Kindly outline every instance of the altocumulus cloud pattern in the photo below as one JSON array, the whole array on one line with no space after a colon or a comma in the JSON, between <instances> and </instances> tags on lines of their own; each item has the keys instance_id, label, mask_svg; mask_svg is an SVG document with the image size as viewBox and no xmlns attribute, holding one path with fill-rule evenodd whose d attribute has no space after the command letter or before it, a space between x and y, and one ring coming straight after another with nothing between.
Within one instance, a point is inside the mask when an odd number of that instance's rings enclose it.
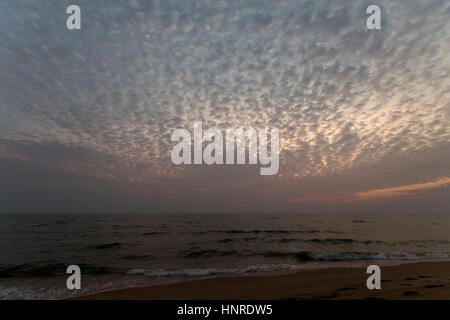
<instances>
[{"instance_id":1,"label":"altocumulus cloud pattern","mask_svg":"<svg viewBox=\"0 0 450 320\"><path fill-rule=\"evenodd\" d=\"M83 1L76 1L82 10L82 30L69 32L65 27L67 1L37 1L17 0L0 2L0 28L3 34L0 54L0 159L5 191L2 211L26 211L30 208L19 200L28 197L30 205L43 211L112 210L152 211L203 210L236 211L282 210L328 210L326 205L314 206L315 199L338 199L339 195L428 182L449 176L450 52L450 3L444 0L378 1L382 11L382 30L366 30L366 1ZM226 128L280 128L280 172L275 177L259 177L256 168L176 167L170 161L170 134L176 127L190 128L194 120L202 120L205 127ZM66 188L64 204L52 198L62 189ZM439 185L433 199L444 202ZM90 190L97 190L81 203L77 200ZM371 210L359 201L353 210ZM410 208L421 208L409 198ZM397 202L381 208L396 209Z\"/></svg>"}]
</instances>

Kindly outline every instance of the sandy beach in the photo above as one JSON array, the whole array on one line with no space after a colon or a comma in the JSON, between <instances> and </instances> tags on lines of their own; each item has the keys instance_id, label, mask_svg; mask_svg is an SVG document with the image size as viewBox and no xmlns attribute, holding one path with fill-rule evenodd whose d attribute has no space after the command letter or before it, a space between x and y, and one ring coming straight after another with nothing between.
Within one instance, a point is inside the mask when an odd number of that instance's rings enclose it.
<instances>
[{"instance_id":1,"label":"sandy beach","mask_svg":"<svg viewBox=\"0 0 450 320\"><path fill-rule=\"evenodd\" d=\"M367 275L364 268L334 268L310 271L305 271L287 275L267 276L247 276L214 278L163 285L138 288L131 288L83 296L76 299L100 300L117 299L133 300L158 299L170 300L175 299L209 299L213 300L230 299L409 299L450 299L450 262L423 262L384 267L381 271L382 290L368 290L366 286Z\"/></svg>"}]
</instances>

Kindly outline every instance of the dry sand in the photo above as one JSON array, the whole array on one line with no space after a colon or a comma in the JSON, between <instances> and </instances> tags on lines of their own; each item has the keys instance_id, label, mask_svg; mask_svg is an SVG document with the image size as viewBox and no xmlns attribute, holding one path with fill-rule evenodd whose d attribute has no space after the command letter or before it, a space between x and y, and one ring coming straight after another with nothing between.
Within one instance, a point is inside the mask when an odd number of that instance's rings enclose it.
<instances>
[{"instance_id":1,"label":"dry sand","mask_svg":"<svg viewBox=\"0 0 450 320\"><path fill-rule=\"evenodd\" d=\"M337 268L299 272L294 274L270 276L246 276L214 278L190 281L172 284L126 289L100 293L81 297L77 299L163 299L167 300L178 299L212 299L216 300L249 299L446 299L450 299L450 262L421 262L381 268L382 290L367 290L366 283L367 276L365 268Z\"/></svg>"}]
</instances>

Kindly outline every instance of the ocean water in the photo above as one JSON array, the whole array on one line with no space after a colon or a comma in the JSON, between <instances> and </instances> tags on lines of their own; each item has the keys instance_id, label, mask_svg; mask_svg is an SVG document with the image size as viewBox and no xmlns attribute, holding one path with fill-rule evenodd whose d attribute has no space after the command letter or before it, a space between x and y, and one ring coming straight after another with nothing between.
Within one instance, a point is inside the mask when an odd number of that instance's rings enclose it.
<instances>
[{"instance_id":1,"label":"ocean water","mask_svg":"<svg viewBox=\"0 0 450 320\"><path fill-rule=\"evenodd\" d=\"M235 275L253 276L341 266L364 266L374 263L384 265L426 260L448 260L450 256L450 215L415 215L297 214L112 214L96 215L92 214L52 215L33 214L21 215L0 215L0 299L57 299L114 289L165 283L208 277ZM82 289L70 291L66 287L67 267L74 264L80 266L82 273Z\"/></svg>"}]
</instances>

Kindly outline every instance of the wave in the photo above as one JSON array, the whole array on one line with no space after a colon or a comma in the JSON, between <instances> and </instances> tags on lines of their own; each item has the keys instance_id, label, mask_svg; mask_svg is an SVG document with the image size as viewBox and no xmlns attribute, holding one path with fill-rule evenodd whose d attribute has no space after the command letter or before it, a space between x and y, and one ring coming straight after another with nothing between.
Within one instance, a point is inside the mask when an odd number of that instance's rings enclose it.
<instances>
[{"instance_id":1,"label":"wave","mask_svg":"<svg viewBox=\"0 0 450 320\"><path fill-rule=\"evenodd\" d=\"M450 253L372 253L350 252L346 252L342 253L319 253L311 254L310 256L317 261L344 261L367 260L431 260L450 259Z\"/></svg>"},{"instance_id":2,"label":"wave","mask_svg":"<svg viewBox=\"0 0 450 320\"><path fill-rule=\"evenodd\" d=\"M321 262L331 262L365 260L409 260L432 259L450 259L450 253L384 253L362 252L353 251L339 252L322 252L300 251L295 252L277 251L247 252L242 252L235 250L218 250L212 249L210 250L199 250L185 251L180 253L180 257L191 259L234 256L237 257L251 257L258 256L266 258L291 258L301 262L316 261ZM336 244L347 243L351 243L354 241L350 239L324 239L322 240L316 240L322 243L332 242Z\"/></svg>"},{"instance_id":3,"label":"wave","mask_svg":"<svg viewBox=\"0 0 450 320\"><path fill-rule=\"evenodd\" d=\"M10 266L4 266L0 268L0 278L23 277L42 277L67 275L66 272L68 264L58 263L43 265L45 264L25 264ZM78 265L81 269L83 274L95 274L116 273L121 271L114 268L99 266L83 264Z\"/></svg>"},{"instance_id":4,"label":"wave","mask_svg":"<svg viewBox=\"0 0 450 320\"><path fill-rule=\"evenodd\" d=\"M219 243L227 243L232 242L237 239L231 238L226 238L218 240Z\"/></svg>"},{"instance_id":5,"label":"wave","mask_svg":"<svg viewBox=\"0 0 450 320\"><path fill-rule=\"evenodd\" d=\"M234 250L217 250L211 249L213 250L199 250L187 252L183 253L182 256L186 258L210 258L214 256L222 257L227 256L235 256L239 254L238 251Z\"/></svg>"},{"instance_id":6,"label":"wave","mask_svg":"<svg viewBox=\"0 0 450 320\"><path fill-rule=\"evenodd\" d=\"M399 241L389 242L378 240L360 240L348 238L327 238L323 239L317 238L310 239L288 238L283 238L276 240L271 241L277 243L286 243L299 242L329 245L361 244L366 245L382 245L394 247L397 246L402 246L413 245L417 247L424 247L436 245L445 245L450 244L450 241L444 240L417 240Z\"/></svg>"},{"instance_id":7,"label":"wave","mask_svg":"<svg viewBox=\"0 0 450 320\"><path fill-rule=\"evenodd\" d=\"M107 243L93 246L87 247L90 249L107 249L121 247L122 245L123 244L119 242L116 242L112 243Z\"/></svg>"},{"instance_id":8,"label":"wave","mask_svg":"<svg viewBox=\"0 0 450 320\"><path fill-rule=\"evenodd\" d=\"M201 231L197 231L183 232L180 234L206 234L210 233L225 234L291 234L298 233L303 234L318 233L321 231L312 229L313 230L239 230L231 229L229 230L217 230Z\"/></svg>"},{"instance_id":9,"label":"wave","mask_svg":"<svg viewBox=\"0 0 450 320\"><path fill-rule=\"evenodd\" d=\"M321 252L301 251L295 252L273 251L268 251L248 253L241 252L234 250L196 250L198 251L185 252L183 257L188 259L237 256L238 257L261 257L280 260L289 259L294 263L292 265L280 264L270 264L247 266L229 269L219 268L186 269L174 270L147 270L132 268L118 268L86 264L79 264L83 274L97 275L104 274L144 274L147 276L154 276L201 275L205 274L226 273L265 272L279 270L280 266L285 269L301 269L307 267L309 262L352 262L374 260L401 261L426 260L450 260L450 253L433 253L429 252L419 253L382 253L360 252ZM34 277L67 276L66 271L68 264L64 263L54 263L50 264L25 264L8 266L4 265L0 265L0 278L25 277ZM131 261L138 260L153 260L158 258L152 255L125 255L119 258ZM276 266L272 270L270 266Z\"/></svg>"},{"instance_id":10,"label":"wave","mask_svg":"<svg viewBox=\"0 0 450 320\"><path fill-rule=\"evenodd\" d=\"M324 244L344 244L363 243L368 244L372 242L362 242L358 240L352 239L345 239L340 238L330 239L320 239L316 238L312 239L305 239L287 238L283 238L275 241L274 242L282 243L301 242L311 243Z\"/></svg>"},{"instance_id":11,"label":"wave","mask_svg":"<svg viewBox=\"0 0 450 320\"><path fill-rule=\"evenodd\" d=\"M120 259L127 260L153 260L157 258L153 255L123 255L125 256L121 256Z\"/></svg>"},{"instance_id":12,"label":"wave","mask_svg":"<svg viewBox=\"0 0 450 320\"><path fill-rule=\"evenodd\" d=\"M318 268L317 264L262 264L258 265L243 266L231 268L191 268L175 270L161 269L154 270L136 269L128 270L127 275L142 275L152 277L190 277L209 276L223 274L239 274L267 272L286 271L293 271L308 270ZM296 258L297 261L324 262L357 261L372 260L394 260L399 261L403 260L407 261L412 260L431 260L450 259L450 253L375 253L353 252L329 253L298 252L296 253L270 252L263 255L269 257L283 257L288 256Z\"/></svg>"},{"instance_id":13,"label":"wave","mask_svg":"<svg viewBox=\"0 0 450 320\"><path fill-rule=\"evenodd\" d=\"M147 236L158 235L169 234L166 232L144 232L146 233L142 233L142 235Z\"/></svg>"},{"instance_id":14,"label":"wave","mask_svg":"<svg viewBox=\"0 0 450 320\"><path fill-rule=\"evenodd\" d=\"M301 241L308 242L322 244L327 244L325 245L332 244L336 245L343 244L362 244L369 245L373 244L382 245L394 245L392 244L384 241L374 240L359 240L348 238L331 238L326 239L306 239Z\"/></svg>"},{"instance_id":15,"label":"wave","mask_svg":"<svg viewBox=\"0 0 450 320\"><path fill-rule=\"evenodd\" d=\"M238 274L259 273L263 272L286 271L292 271L306 269L311 269L311 267L305 265L283 264L261 264L259 265L243 266L231 268L191 268L176 270L159 269L155 270L133 269L127 272L128 275L142 275L152 277L193 277L208 276L222 274Z\"/></svg>"},{"instance_id":16,"label":"wave","mask_svg":"<svg viewBox=\"0 0 450 320\"><path fill-rule=\"evenodd\" d=\"M267 252L258 253L262 256L267 257L289 257L294 258L298 261L306 262L310 261L325 262L355 261L374 260L409 260L450 259L450 253L379 253L357 252L309 252L305 251L295 252Z\"/></svg>"}]
</instances>

